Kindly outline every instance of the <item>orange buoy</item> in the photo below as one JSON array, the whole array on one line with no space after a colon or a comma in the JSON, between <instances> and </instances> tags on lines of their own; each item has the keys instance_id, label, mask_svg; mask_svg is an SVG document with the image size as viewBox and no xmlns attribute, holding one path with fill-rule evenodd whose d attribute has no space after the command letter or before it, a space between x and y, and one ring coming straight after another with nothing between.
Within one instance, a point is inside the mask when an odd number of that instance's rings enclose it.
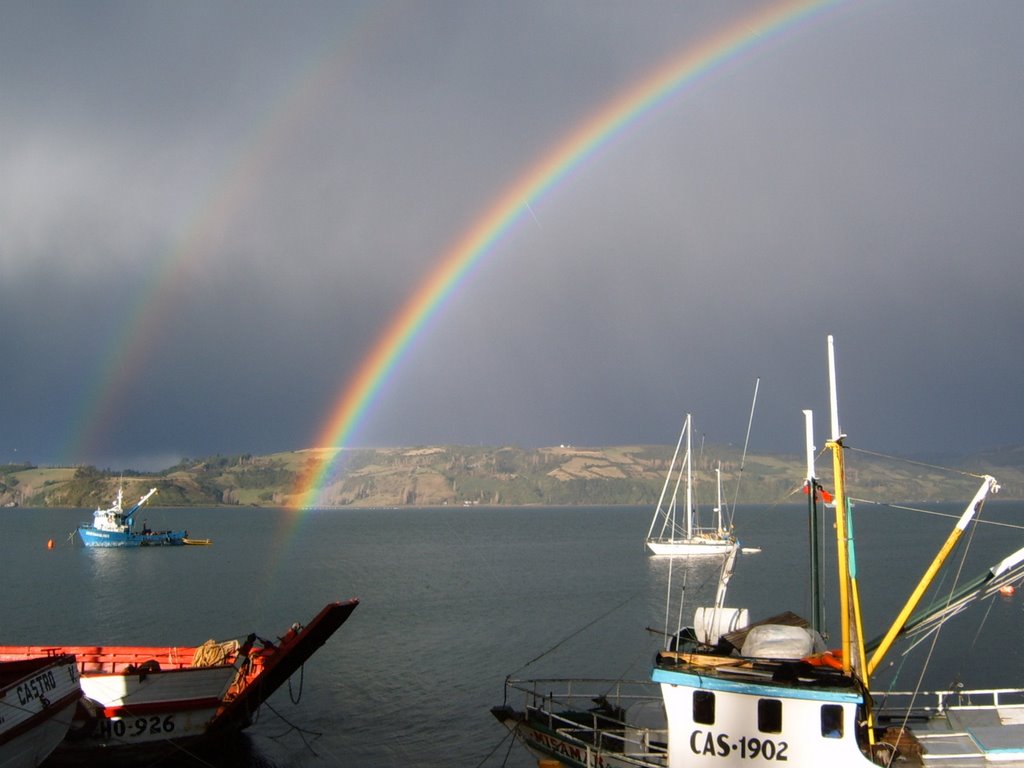
<instances>
[{"instance_id":1,"label":"orange buoy","mask_svg":"<svg viewBox=\"0 0 1024 768\"><path fill-rule=\"evenodd\" d=\"M1011 596L1014 594L1015 590L1014 586L1008 584L1000 587L1000 594L1004 596Z\"/></svg>"},{"instance_id":2,"label":"orange buoy","mask_svg":"<svg viewBox=\"0 0 1024 768\"><path fill-rule=\"evenodd\" d=\"M47 541L47 549L52 550L54 547L54 542L52 538Z\"/></svg>"}]
</instances>

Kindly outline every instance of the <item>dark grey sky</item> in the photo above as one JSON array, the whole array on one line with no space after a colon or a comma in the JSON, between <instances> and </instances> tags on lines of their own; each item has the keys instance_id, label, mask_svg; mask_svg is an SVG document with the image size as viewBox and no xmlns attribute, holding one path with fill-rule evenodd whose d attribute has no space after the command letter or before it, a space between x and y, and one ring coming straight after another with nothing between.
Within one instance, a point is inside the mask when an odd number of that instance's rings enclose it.
<instances>
[{"instance_id":1,"label":"dark grey sky","mask_svg":"<svg viewBox=\"0 0 1024 768\"><path fill-rule=\"evenodd\" d=\"M167 466L182 456L286 450L312 445L345 385L386 324L450 248L523 172L597 110L673 57L773 3L577 2L298 2L55 2L7 4L0 13L0 354L5 372L0 408L0 460L144 468ZM1024 72L1020 49L1024 4L993 2L849 2L767 40L641 118L559 184L483 258L402 358L353 438L357 445L673 443L686 410L711 441L742 442L756 376L762 377L751 448L800 451L803 407L814 408L823 442L826 394L825 336L836 335L842 424L855 445L899 453L972 450L1021 442L1024 369L1024 149Z\"/></svg>"}]
</instances>

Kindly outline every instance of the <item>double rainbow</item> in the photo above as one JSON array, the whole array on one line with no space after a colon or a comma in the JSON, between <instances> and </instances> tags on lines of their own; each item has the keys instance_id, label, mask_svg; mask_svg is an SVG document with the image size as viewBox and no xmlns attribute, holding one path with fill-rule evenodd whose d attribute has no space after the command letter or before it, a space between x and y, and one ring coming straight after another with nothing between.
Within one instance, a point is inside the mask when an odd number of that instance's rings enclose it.
<instances>
[{"instance_id":1,"label":"double rainbow","mask_svg":"<svg viewBox=\"0 0 1024 768\"><path fill-rule=\"evenodd\" d=\"M574 170L641 117L732 61L841 4L842 0L802 0L776 3L741 19L672 58L599 109L564 138L507 188L441 259L385 328L354 374L343 387L314 443L319 449L310 453L310 464L297 485L290 504L291 509L307 509L322 505L322 491L331 481L338 450L345 445L361 423L385 381L394 370L402 356L447 299L500 238Z\"/></svg>"}]
</instances>

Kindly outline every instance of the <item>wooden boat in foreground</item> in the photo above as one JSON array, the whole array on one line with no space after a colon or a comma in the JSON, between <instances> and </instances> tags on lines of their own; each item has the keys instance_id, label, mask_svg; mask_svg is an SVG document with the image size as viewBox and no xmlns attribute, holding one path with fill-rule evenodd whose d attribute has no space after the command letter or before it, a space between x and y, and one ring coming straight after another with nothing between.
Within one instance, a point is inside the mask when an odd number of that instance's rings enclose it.
<instances>
[{"instance_id":1,"label":"wooden boat in foreground","mask_svg":"<svg viewBox=\"0 0 1024 768\"><path fill-rule=\"evenodd\" d=\"M71 732L53 755L54 762L99 764L117 760L135 760L172 750L187 750L215 741L218 737L237 733L249 726L260 705L313 655L349 617L360 601L354 599L327 604L305 627L295 623L275 642L250 634L247 638L220 643L211 640L199 646L144 647L122 646L0 646L0 661L12 662L38 656L75 654L83 694Z\"/></svg>"},{"instance_id":2,"label":"wooden boat in foreground","mask_svg":"<svg viewBox=\"0 0 1024 768\"><path fill-rule=\"evenodd\" d=\"M576 768L631 766L646 768L737 768L741 766L785 764L788 768L860 768L877 765L956 767L1024 766L1024 688L970 690L957 685L940 692L872 691L872 675L898 638L921 642L975 600L991 597L1024 580L1024 547L1003 559L975 579L954 588L923 608L922 600L937 573L983 507L987 495L999 489L994 478L987 476L922 578L884 635L866 642L863 631L850 509L845 489L844 438L838 425L832 340L828 338L832 413L830 441L835 479L835 536L842 646L831 651L823 641L816 555L811 556L811 621L789 612L742 626L722 626L711 609L689 628L664 633L671 641L657 654L650 680L506 680L505 702L491 712L538 757ZM817 553L819 485L814 473L813 429L810 412L806 411L810 552Z\"/></svg>"},{"instance_id":3,"label":"wooden boat in foreground","mask_svg":"<svg viewBox=\"0 0 1024 768\"><path fill-rule=\"evenodd\" d=\"M74 657L67 655L37 657L0 663L0 765L4 768L34 768L44 761L65 737L81 694L77 669Z\"/></svg>"}]
</instances>

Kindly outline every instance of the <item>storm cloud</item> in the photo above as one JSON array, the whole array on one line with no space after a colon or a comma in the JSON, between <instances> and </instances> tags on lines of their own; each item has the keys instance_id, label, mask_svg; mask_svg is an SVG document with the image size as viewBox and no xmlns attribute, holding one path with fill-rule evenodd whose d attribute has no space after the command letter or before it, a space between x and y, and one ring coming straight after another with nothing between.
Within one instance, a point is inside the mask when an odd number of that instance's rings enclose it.
<instances>
[{"instance_id":1,"label":"storm cloud","mask_svg":"<svg viewBox=\"0 0 1024 768\"><path fill-rule=\"evenodd\" d=\"M0 359L5 367L0 461L79 462L117 468L166 467L179 457L298 449L312 445L350 378L393 316L456 242L521 175L599 109L676 56L773 3L451 2L302 2L54 2L9 4L0 14ZM802 446L801 408L815 408L821 433L827 418L825 334L836 335L842 426L856 444L893 452L976 450L1020 442L1024 271L1023 76L1019 41L1024 5L998 1L982 4L844 3L760 41L636 120L548 192L486 254L424 327L382 387L352 440L359 445L672 443L687 410L712 441L739 442L744 436L755 379L761 378L751 447L796 453Z\"/></svg>"}]
</instances>

